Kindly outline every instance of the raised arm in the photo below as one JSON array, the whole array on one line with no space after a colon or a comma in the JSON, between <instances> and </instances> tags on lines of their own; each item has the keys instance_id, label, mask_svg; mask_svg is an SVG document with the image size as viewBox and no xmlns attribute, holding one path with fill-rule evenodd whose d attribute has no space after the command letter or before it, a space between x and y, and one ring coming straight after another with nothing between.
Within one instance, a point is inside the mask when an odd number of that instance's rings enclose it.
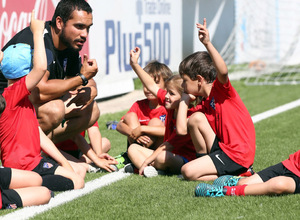
<instances>
[{"instance_id":1,"label":"raised arm","mask_svg":"<svg viewBox=\"0 0 300 220\"><path fill-rule=\"evenodd\" d=\"M44 43L43 33L44 31L45 23L44 21L36 20L34 16L35 16L35 11L33 10L31 14L31 17L30 28L33 34L34 49L33 56L33 67L29 74L27 75L26 80L26 84L28 91L32 91L35 86L37 85L44 75L47 69L47 61Z\"/></svg>"},{"instance_id":2,"label":"raised arm","mask_svg":"<svg viewBox=\"0 0 300 220\"><path fill-rule=\"evenodd\" d=\"M157 96L157 95L159 88L152 77L142 69L142 68L137 62L140 55L140 48L136 46L135 50L131 50L130 53L130 64L132 68L135 72L145 87L155 96Z\"/></svg>"},{"instance_id":3,"label":"raised arm","mask_svg":"<svg viewBox=\"0 0 300 220\"><path fill-rule=\"evenodd\" d=\"M199 39L203 44L206 48L211 57L216 68L218 80L223 84L225 84L228 80L228 70L226 64L223 59L219 53L216 49L211 42L209 37L209 33L206 26L206 18L204 18L203 23L203 25L199 23L196 24L197 28L199 28L198 36L199 34Z\"/></svg>"}]
</instances>

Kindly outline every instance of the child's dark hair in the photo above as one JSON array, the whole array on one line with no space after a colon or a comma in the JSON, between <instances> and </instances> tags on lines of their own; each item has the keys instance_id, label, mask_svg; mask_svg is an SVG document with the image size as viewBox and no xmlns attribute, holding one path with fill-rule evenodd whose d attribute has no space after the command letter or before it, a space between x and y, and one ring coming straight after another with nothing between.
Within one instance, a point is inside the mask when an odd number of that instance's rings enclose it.
<instances>
[{"instance_id":1,"label":"child's dark hair","mask_svg":"<svg viewBox=\"0 0 300 220\"><path fill-rule=\"evenodd\" d=\"M64 23L66 23L70 18L71 20L72 16L73 11L77 10L80 11L84 11L88 13L92 13L92 9L88 3L84 0L61 0L58 4L55 10L54 14L52 18L51 25L52 27L56 27L56 19L58 16L62 18L63 22Z\"/></svg>"},{"instance_id":2,"label":"child's dark hair","mask_svg":"<svg viewBox=\"0 0 300 220\"><path fill-rule=\"evenodd\" d=\"M3 96L0 94L0 114L2 114L5 109L6 105L6 102Z\"/></svg>"},{"instance_id":3,"label":"child's dark hair","mask_svg":"<svg viewBox=\"0 0 300 220\"><path fill-rule=\"evenodd\" d=\"M157 61L151 61L144 67L144 71L148 73L151 76L153 76L155 82L157 83L160 81L160 77L162 77L164 81L165 82L169 77L173 75L172 71L170 70L168 66L164 64Z\"/></svg>"},{"instance_id":4,"label":"child's dark hair","mask_svg":"<svg viewBox=\"0 0 300 220\"><path fill-rule=\"evenodd\" d=\"M173 75L166 80L165 82L166 88L170 88L168 87L173 86L181 95L184 91L184 90L182 86L181 86L183 81L180 75L178 74L174 75Z\"/></svg>"},{"instance_id":5,"label":"child's dark hair","mask_svg":"<svg viewBox=\"0 0 300 220\"><path fill-rule=\"evenodd\" d=\"M208 83L212 83L215 79L217 74L214 64L208 52L203 51L201 52L197 52L190 55L183 60L180 64L179 68L179 72L180 76L185 75L189 76L192 80L196 80L197 79L197 75L201 75Z\"/></svg>"}]
</instances>

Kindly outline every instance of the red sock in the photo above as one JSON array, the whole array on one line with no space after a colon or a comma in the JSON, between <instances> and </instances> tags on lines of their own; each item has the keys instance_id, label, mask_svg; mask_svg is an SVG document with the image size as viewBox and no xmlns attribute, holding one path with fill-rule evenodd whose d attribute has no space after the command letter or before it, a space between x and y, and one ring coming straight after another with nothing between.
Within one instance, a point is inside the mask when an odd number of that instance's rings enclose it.
<instances>
[{"instance_id":1,"label":"red sock","mask_svg":"<svg viewBox=\"0 0 300 220\"><path fill-rule=\"evenodd\" d=\"M248 185L244 184L246 185L232 186L233 187L225 186L223 187L227 189L226 194L226 195L231 196L245 196L245 187Z\"/></svg>"}]
</instances>

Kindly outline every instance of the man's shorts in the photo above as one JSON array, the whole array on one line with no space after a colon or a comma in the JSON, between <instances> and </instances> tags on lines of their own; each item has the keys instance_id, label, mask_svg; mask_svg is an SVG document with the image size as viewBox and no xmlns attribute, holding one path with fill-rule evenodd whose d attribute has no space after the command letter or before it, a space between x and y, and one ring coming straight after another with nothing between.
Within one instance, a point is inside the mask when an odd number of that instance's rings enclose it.
<instances>
[{"instance_id":1,"label":"man's shorts","mask_svg":"<svg viewBox=\"0 0 300 220\"><path fill-rule=\"evenodd\" d=\"M33 171L37 173L41 176L48 175L54 175L56 170L59 165L58 166L57 162L50 158L44 157L43 156L40 162L32 171Z\"/></svg>"},{"instance_id":2,"label":"man's shorts","mask_svg":"<svg viewBox=\"0 0 300 220\"><path fill-rule=\"evenodd\" d=\"M9 189L9 187L11 180L12 173L11 168L9 168L1 167L0 170L0 185L1 189L5 190L8 189Z\"/></svg>"},{"instance_id":3,"label":"man's shorts","mask_svg":"<svg viewBox=\"0 0 300 220\"><path fill-rule=\"evenodd\" d=\"M247 171L247 168L244 167L240 165L235 162L228 156L226 154L219 146L218 141L219 143L219 139L216 137L214 141L213 145L209 154L217 170L218 176L227 175L239 175Z\"/></svg>"},{"instance_id":4,"label":"man's shorts","mask_svg":"<svg viewBox=\"0 0 300 220\"><path fill-rule=\"evenodd\" d=\"M265 183L267 181L270 179L275 177L280 176L290 177L295 181L296 187L294 194L296 194L300 193L300 178L292 172L289 170L281 163L281 162L277 164L269 167L261 171L257 172L257 173Z\"/></svg>"},{"instance_id":5,"label":"man's shorts","mask_svg":"<svg viewBox=\"0 0 300 220\"><path fill-rule=\"evenodd\" d=\"M2 201L2 209L14 209L18 208L23 207L22 201L20 196L19 195L16 191L12 189L7 189L9 190L3 190L1 191Z\"/></svg>"}]
</instances>

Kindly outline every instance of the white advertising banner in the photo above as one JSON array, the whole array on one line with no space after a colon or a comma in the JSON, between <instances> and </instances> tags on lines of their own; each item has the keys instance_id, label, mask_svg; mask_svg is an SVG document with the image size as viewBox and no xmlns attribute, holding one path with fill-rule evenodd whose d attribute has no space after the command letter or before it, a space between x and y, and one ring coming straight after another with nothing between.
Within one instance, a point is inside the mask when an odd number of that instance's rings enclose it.
<instances>
[{"instance_id":1,"label":"white advertising banner","mask_svg":"<svg viewBox=\"0 0 300 220\"><path fill-rule=\"evenodd\" d=\"M133 86L132 77L136 77L131 68L129 62L129 52L137 46L141 48L140 64L143 68L150 60L157 60L168 65L174 71L178 71L178 66L182 56L182 21L181 0L112 0L108 1L88 0L93 9L94 24L90 32L90 42L89 46L90 56L97 59L99 67L99 72L95 78L98 84L99 98L127 92L133 90Z\"/></svg>"},{"instance_id":2,"label":"white advertising banner","mask_svg":"<svg viewBox=\"0 0 300 220\"><path fill-rule=\"evenodd\" d=\"M90 58L94 58L97 60L99 71L95 78L98 88L98 94L97 99L109 97L129 92L133 90L133 78L135 76L129 64L129 54L130 50L137 46L141 48L140 64L143 68L150 60L157 60L166 64L174 71L178 71L178 66L182 58L182 5L181 0L113 0L108 1L92 0L87 0L93 9L93 25L90 31L88 40L80 54L88 54ZM55 8L59 0L28 0L24 1L16 0L0 0L0 49L19 31L29 25L31 12L34 7L38 18L44 20L51 20Z\"/></svg>"}]
</instances>

